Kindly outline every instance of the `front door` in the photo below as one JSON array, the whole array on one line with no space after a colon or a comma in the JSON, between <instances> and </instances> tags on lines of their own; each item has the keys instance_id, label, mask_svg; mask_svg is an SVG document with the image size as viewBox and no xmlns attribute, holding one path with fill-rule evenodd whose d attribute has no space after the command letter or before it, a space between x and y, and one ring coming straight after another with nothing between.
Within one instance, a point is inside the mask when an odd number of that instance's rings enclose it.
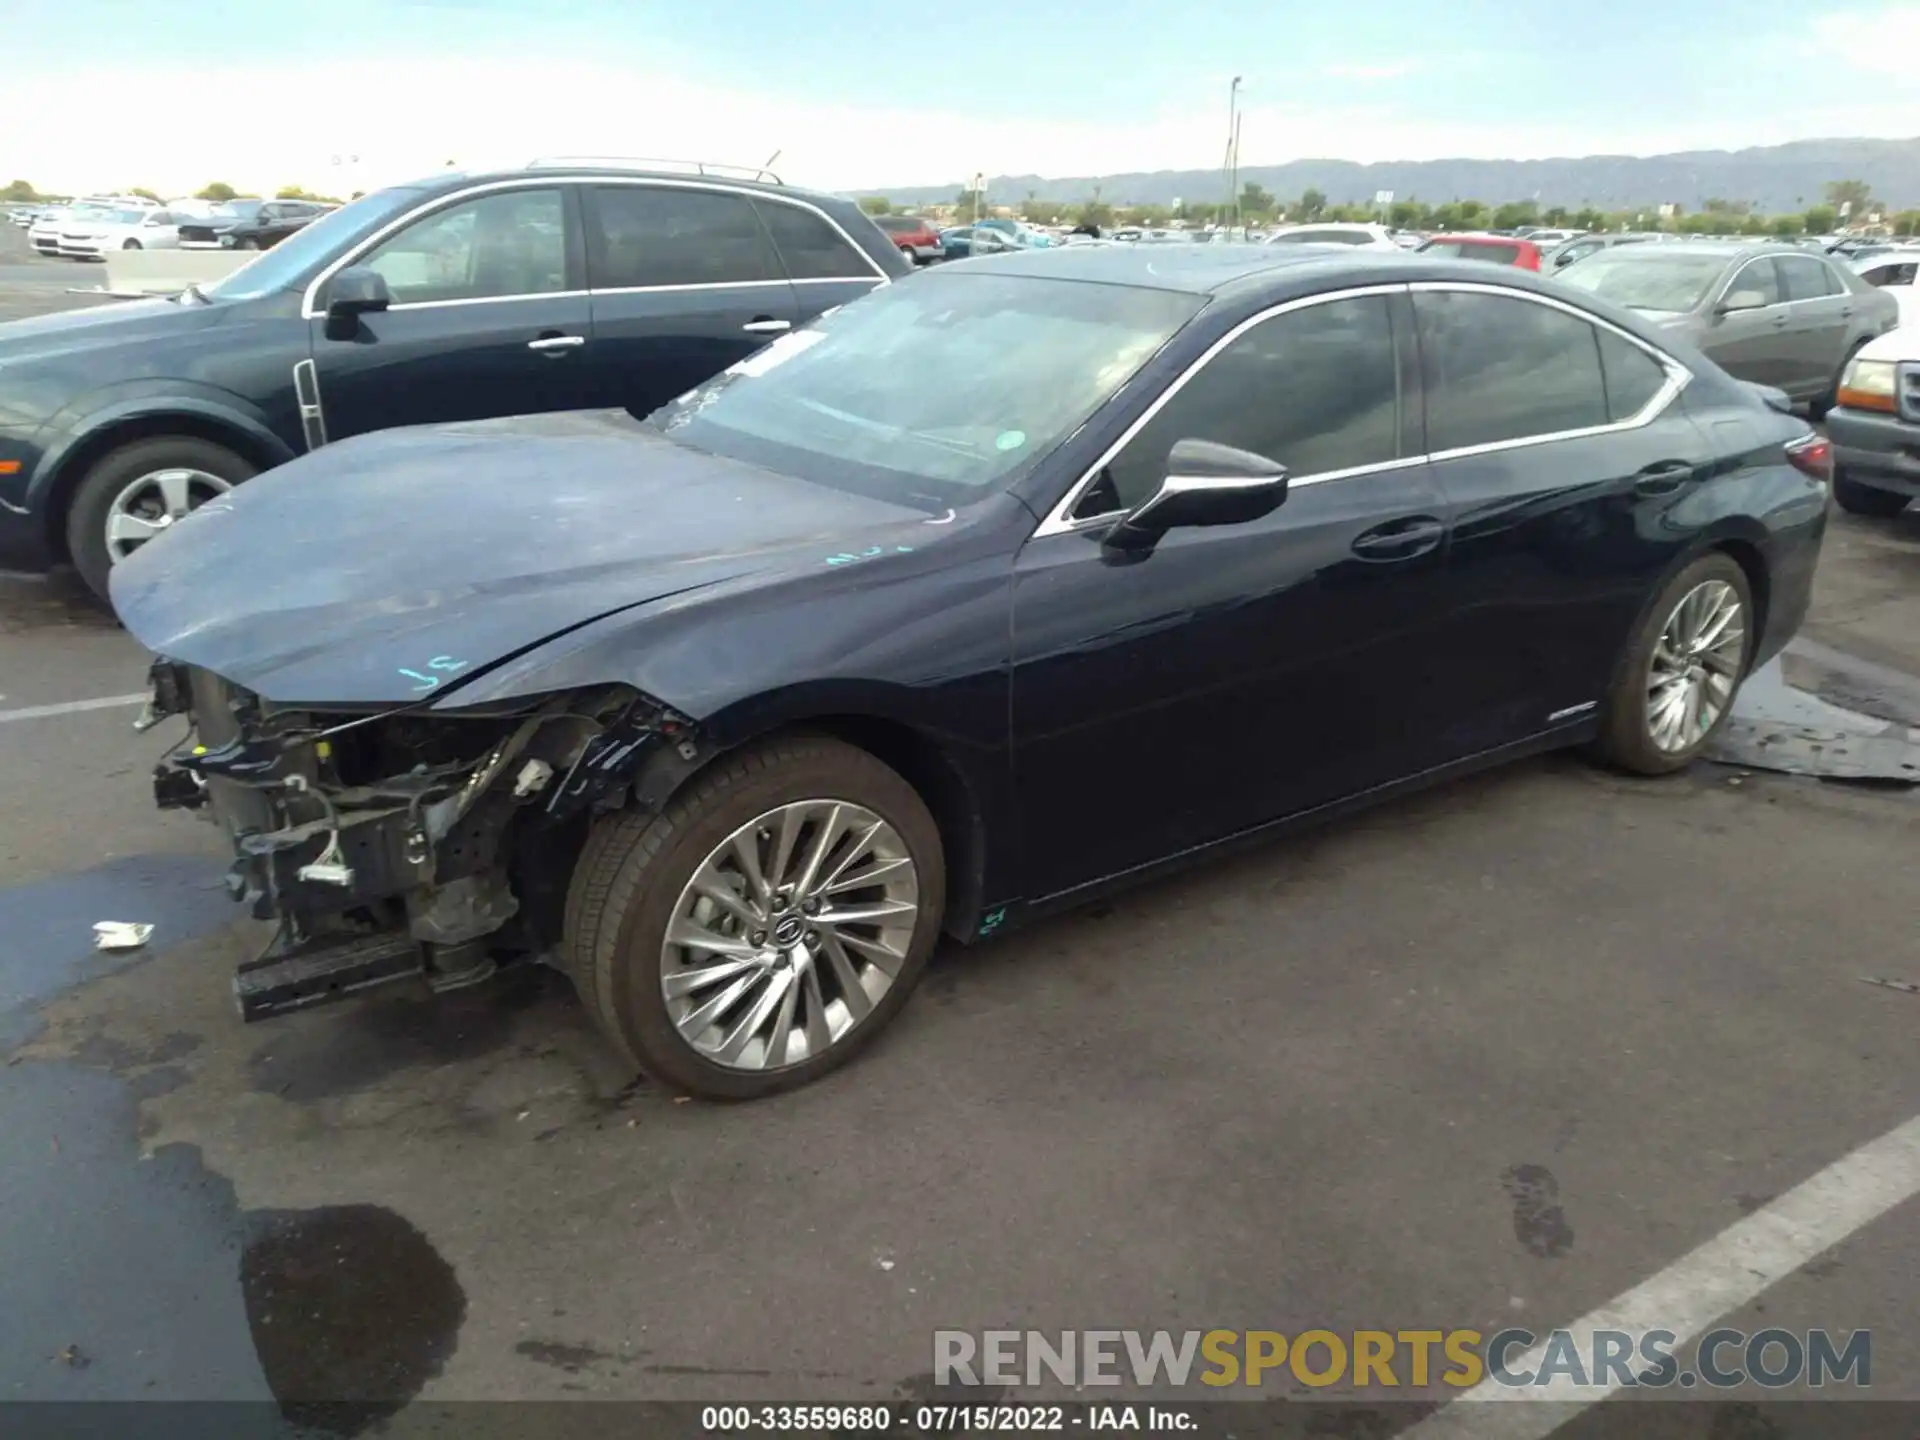
<instances>
[{"instance_id":1,"label":"front door","mask_svg":"<svg viewBox=\"0 0 1920 1440\"><path fill-rule=\"evenodd\" d=\"M573 226L566 187L547 185L491 192L433 210L354 260L384 276L394 298L390 310L364 315L352 339L327 339L324 313L310 322L324 421L329 439L397 425L444 422L584 407L593 404L590 309L570 237Z\"/></svg>"},{"instance_id":2,"label":"front door","mask_svg":"<svg viewBox=\"0 0 1920 1440\"><path fill-rule=\"evenodd\" d=\"M1736 296L1757 301L1758 305L1708 316L1710 325L1700 346L1719 364L1738 379L1786 389L1792 389L1795 366L1790 328L1792 320L1772 257L1761 257L1742 266L1720 293L1721 303Z\"/></svg>"},{"instance_id":3,"label":"front door","mask_svg":"<svg viewBox=\"0 0 1920 1440\"><path fill-rule=\"evenodd\" d=\"M1404 293L1394 286L1380 293L1306 302L1253 324L1212 358L1107 462L1071 511L1073 529L1035 536L1016 561L1014 604L1013 734L1029 898L1056 893L1421 770L1432 761L1430 700L1441 661L1433 643L1447 628L1443 503L1422 460L1409 446L1411 340ZM1210 439L1278 459L1292 475L1286 500L1266 518L1239 526L1170 531L1144 559L1125 561L1100 545L1110 521L1155 492L1174 441Z\"/></svg>"}]
</instances>

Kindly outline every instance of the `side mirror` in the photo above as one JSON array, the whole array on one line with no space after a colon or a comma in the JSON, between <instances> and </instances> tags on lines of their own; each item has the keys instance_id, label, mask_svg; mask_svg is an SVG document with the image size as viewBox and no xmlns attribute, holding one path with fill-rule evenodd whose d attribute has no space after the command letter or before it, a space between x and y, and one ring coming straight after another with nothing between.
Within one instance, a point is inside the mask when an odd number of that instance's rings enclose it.
<instances>
[{"instance_id":1,"label":"side mirror","mask_svg":"<svg viewBox=\"0 0 1920 1440\"><path fill-rule=\"evenodd\" d=\"M1716 314L1726 314L1765 308L1767 302L1762 292L1752 291L1738 291L1723 297L1716 309Z\"/></svg>"},{"instance_id":2,"label":"side mirror","mask_svg":"<svg viewBox=\"0 0 1920 1440\"><path fill-rule=\"evenodd\" d=\"M1287 470L1271 458L1207 440L1189 438L1176 441L1169 454L1167 474L1157 492L1124 517L1102 540L1107 549L1125 552L1149 551L1168 530L1179 527L1243 524L1270 514L1287 496Z\"/></svg>"},{"instance_id":3,"label":"side mirror","mask_svg":"<svg viewBox=\"0 0 1920 1440\"><path fill-rule=\"evenodd\" d=\"M388 310L392 302L391 293L384 276L369 267L351 266L338 272L329 283L325 327L326 338L334 340L351 340L358 332L360 315Z\"/></svg>"}]
</instances>

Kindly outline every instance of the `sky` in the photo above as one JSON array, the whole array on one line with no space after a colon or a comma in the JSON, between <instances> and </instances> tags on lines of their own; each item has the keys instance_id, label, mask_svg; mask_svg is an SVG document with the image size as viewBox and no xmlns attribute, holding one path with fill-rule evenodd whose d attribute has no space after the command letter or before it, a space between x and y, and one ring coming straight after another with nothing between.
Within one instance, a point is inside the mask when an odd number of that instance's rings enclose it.
<instances>
[{"instance_id":1,"label":"sky","mask_svg":"<svg viewBox=\"0 0 1920 1440\"><path fill-rule=\"evenodd\" d=\"M341 194L443 168L523 163L537 155L663 156L773 165L788 181L839 190L961 182L974 172L1066 176L1219 166L1225 148L1230 80L1242 75L1242 167L1312 157L1370 160L1658 153L1834 136L1920 136L1920 0L1828 5L1822 0L1523 0L1216 1L1180 6L1161 0L918 0L731 0L701 5L645 0L337 0L15 0L0 24L0 179L24 178L51 192L144 185L175 195L220 178L249 191L290 184Z\"/></svg>"}]
</instances>

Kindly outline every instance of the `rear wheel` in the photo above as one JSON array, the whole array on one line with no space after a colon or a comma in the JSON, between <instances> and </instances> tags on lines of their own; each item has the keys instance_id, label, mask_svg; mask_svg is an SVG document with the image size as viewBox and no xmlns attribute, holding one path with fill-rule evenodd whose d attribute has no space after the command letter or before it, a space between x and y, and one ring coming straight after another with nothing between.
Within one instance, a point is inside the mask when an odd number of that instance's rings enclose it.
<instances>
[{"instance_id":1,"label":"rear wheel","mask_svg":"<svg viewBox=\"0 0 1920 1440\"><path fill-rule=\"evenodd\" d=\"M257 467L227 448L195 437L163 436L132 442L108 453L92 465L74 493L67 517L67 544L76 569L96 595L106 599L110 568L195 509L257 473Z\"/></svg>"},{"instance_id":2,"label":"rear wheel","mask_svg":"<svg viewBox=\"0 0 1920 1440\"><path fill-rule=\"evenodd\" d=\"M1840 508L1850 514L1878 518L1890 518L1901 513L1909 503L1909 496L1862 483L1836 470L1833 482L1834 497Z\"/></svg>"},{"instance_id":3,"label":"rear wheel","mask_svg":"<svg viewBox=\"0 0 1920 1440\"><path fill-rule=\"evenodd\" d=\"M1696 559L1666 585L1647 612L1620 665L1603 713L1597 748L1602 758L1619 768L1642 775L1660 775L1684 768L1702 753L1725 722L1756 642L1750 587L1743 569L1728 555L1716 551Z\"/></svg>"},{"instance_id":4,"label":"rear wheel","mask_svg":"<svg viewBox=\"0 0 1920 1440\"><path fill-rule=\"evenodd\" d=\"M237 249L248 251L261 249L259 240L253 237L243 237L236 244Z\"/></svg>"},{"instance_id":5,"label":"rear wheel","mask_svg":"<svg viewBox=\"0 0 1920 1440\"><path fill-rule=\"evenodd\" d=\"M802 1085L846 1062L872 1041L903 1007L937 941L944 904L944 859L937 826L908 782L869 753L827 737L794 737L757 746L704 774L659 815L628 813L602 819L591 834L570 883L565 930L565 964L597 1023L644 1071L686 1093L726 1099L754 1098Z\"/></svg>"}]
</instances>

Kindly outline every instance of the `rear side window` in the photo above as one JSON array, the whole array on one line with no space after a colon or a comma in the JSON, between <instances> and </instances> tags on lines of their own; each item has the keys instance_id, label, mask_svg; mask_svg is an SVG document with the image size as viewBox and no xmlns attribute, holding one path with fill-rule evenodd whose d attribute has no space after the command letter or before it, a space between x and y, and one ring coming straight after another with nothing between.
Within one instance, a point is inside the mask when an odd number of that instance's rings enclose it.
<instances>
[{"instance_id":1,"label":"rear side window","mask_svg":"<svg viewBox=\"0 0 1920 1440\"><path fill-rule=\"evenodd\" d=\"M1159 488L1173 443L1185 438L1205 439L1261 454L1286 466L1295 478L1392 461L1398 456L1399 390L1394 340L1386 297L1366 296L1308 306L1266 320L1240 336L1198 371L1124 448L1078 508L1083 516L1139 504Z\"/></svg>"},{"instance_id":2,"label":"rear side window","mask_svg":"<svg viewBox=\"0 0 1920 1440\"><path fill-rule=\"evenodd\" d=\"M1843 293L1843 283L1825 262L1811 256L1777 256L1774 262L1784 284L1788 301L1827 297Z\"/></svg>"},{"instance_id":3,"label":"rear side window","mask_svg":"<svg viewBox=\"0 0 1920 1440\"><path fill-rule=\"evenodd\" d=\"M1742 294L1758 295L1762 307L1780 303L1786 298L1777 273L1778 260L1768 258L1749 263L1739 271L1725 293L1726 298Z\"/></svg>"},{"instance_id":4,"label":"rear side window","mask_svg":"<svg viewBox=\"0 0 1920 1440\"><path fill-rule=\"evenodd\" d=\"M1638 414L1667 383L1666 369L1645 351L1611 331L1596 327L1610 417L1614 421L1626 420Z\"/></svg>"},{"instance_id":5,"label":"rear side window","mask_svg":"<svg viewBox=\"0 0 1920 1440\"><path fill-rule=\"evenodd\" d=\"M1428 449L1437 452L1548 435L1609 424L1608 403L1595 327L1561 310L1527 300L1474 292L1430 291L1414 295L1426 392Z\"/></svg>"},{"instance_id":6,"label":"rear side window","mask_svg":"<svg viewBox=\"0 0 1920 1440\"><path fill-rule=\"evenodd\" d=\"M588 190L588 257L593 289L611 289L746 283L781 279L776 260L749 199L737 194L662 186L595 186Z\"/></svg>"},{"instance_id":7,"label":"rear side window","mask_svg":"<svg viewBox=\"0 0 1920 1440\"><path fill-rule=\"evenodd\" d=\"M786 203L762 200L757 207L775 241L788 275L794 280L838 278L872 278L875 269L830 223L813 211Z\"/></svg>"}]
</instances>

